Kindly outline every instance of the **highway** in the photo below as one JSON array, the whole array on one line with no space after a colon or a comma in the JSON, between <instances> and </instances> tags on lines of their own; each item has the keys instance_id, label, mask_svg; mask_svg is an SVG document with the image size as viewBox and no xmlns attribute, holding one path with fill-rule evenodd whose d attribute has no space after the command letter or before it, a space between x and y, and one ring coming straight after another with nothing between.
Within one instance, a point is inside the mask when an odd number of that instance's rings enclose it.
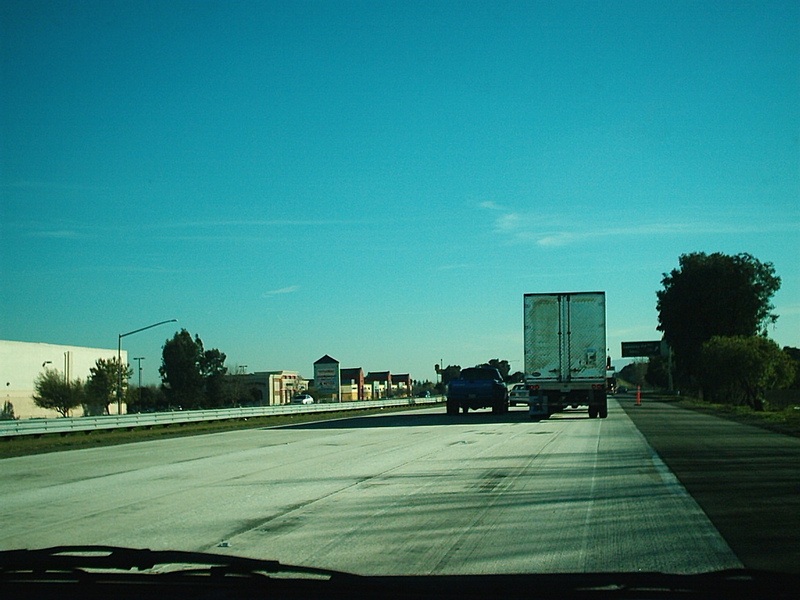
<instances>
[{"instance_id":1,"label":"highway","mask_svg":"<svg viewBox=\"0 0 800 600\"><path fill-rule=\"evenodd\" d=\"M522 407L500 416L484 411L446 417L444 407L278 428L249 430L0 460L0 549L44 547L58 545L111 545L227 553L364 574L456 574L623 571L691 573L743 566L708 518L656 454L616 400L611 399L608 419L589 419L585 411L568 411L541 422L532 422Z\"/></svg>"}]
</instances>

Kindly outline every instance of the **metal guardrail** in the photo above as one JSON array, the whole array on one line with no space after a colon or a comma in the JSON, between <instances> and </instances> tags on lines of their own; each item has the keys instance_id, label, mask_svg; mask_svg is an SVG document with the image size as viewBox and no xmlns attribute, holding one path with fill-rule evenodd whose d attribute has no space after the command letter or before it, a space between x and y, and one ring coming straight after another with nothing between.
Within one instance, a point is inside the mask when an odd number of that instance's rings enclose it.
<instances>
[{"instance_id":1,"label":"metal guardrail","mask_svg":"<svg viewBox=\"0 0 800 600\"><path fill-rule=\"evenodd\" d=\"M298 404L220 409L193 410L117 415L90 416L69 418L32 419L0 421L0 438L28 435L36 435L122 428L130 428L209 421L304 413L346 411L373 408L388 408L441 403L443 398L434 396L427 398L403 398L372 401L361 401L302 405Z\"/></svg>"}]
</instances>

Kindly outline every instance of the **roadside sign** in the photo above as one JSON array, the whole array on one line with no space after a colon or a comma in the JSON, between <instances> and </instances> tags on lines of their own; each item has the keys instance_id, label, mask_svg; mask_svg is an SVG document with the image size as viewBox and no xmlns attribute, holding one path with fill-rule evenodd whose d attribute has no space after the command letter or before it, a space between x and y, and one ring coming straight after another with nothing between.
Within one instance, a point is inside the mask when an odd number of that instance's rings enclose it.
<instances>
[{"instance_id":1,"label":"roadside sign","mask_svg":"<svg viewBox=\"0 0 800 600\"><path fill-rule=\"evenodd\" d=\"M662 350L662 341L657 341L621 342L622 349L621 354L621 358L636 357L651 357L664 355Z\"/></svg>"}]
</instances>

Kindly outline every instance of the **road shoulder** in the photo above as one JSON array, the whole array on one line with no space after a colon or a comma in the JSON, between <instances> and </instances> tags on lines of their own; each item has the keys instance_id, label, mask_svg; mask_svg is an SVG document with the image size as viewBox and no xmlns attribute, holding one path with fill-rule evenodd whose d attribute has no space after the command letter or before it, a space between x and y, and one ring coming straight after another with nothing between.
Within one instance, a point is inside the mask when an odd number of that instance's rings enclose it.
<instances>
[{"instance_id":1,"label":"road shoulder","mask_svg":"<svg viewBox=\"0 0 800 600\"><path fill-rule=\"evenodd\" d=\"M800 573L800 439L679 407L676 403L663 400L645 400L637 407L633 396L619 395L618 402L660 457L701 507L746 567Z\"/></svg>"}]
</instances>

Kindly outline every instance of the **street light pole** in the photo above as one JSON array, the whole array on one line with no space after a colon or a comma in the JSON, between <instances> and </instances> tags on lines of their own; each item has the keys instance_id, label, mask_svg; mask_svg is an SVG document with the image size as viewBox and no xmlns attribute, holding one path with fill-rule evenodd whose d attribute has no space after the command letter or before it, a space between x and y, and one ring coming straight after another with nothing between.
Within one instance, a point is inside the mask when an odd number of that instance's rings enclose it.
<instances>
[{"instance_id":1,"label":"street light pole","mask_svg":"<svg viewBox=\"0 0 800 600\"><path fill-rule=\"evenodd\" d=\"M122 378L121 351L121 338L152 328L168 323L177 321L177 319L171 319L160 322L122 334L118 334L118 378L117 393L118 415L121 414L121 400Z\"/></svg>"},{"instance_id":2,"label":"street light pole","mask_svg":"<svg viewBox=\"0 0 800 600\"><path fill-rule=\"evenodd\" d=\"M133 360L138 362L138 398L139 404L141 407L141 384L142 370L141 361L145 359L145 357L134 357Z\"/></svg>"}]
</instances>

